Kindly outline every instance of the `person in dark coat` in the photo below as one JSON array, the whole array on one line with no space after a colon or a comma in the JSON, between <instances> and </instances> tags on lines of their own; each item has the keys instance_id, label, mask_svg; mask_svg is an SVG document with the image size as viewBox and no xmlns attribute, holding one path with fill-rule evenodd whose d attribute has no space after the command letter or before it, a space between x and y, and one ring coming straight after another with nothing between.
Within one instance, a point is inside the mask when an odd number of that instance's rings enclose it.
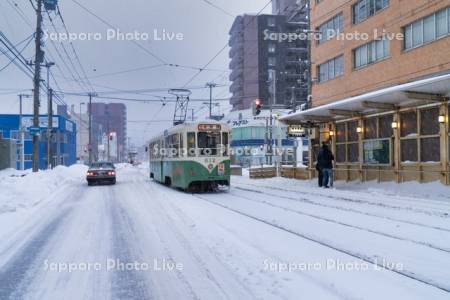
<instances>
[{"instance_id":1,"label":"person in dark coat","mask_svg":"<svg viewBox=\"0 0 450 300\"><path fill-rule=\"evenodd\" d=\"M319 186L322 187L326 188L333 187L333 166L334 156L330 149L329 150L328 144L324 142L322 145L322 147L319 151L317 161L317 165L316 167L319 171L319 182L320 182L320 175L322 175L322 179L321 184L319 183Z\"/></svg>"},{"instance_id":2,"label":"person in dark coat","mask_svg":"<svg viewBox=\"0 0 450 300\"><path fill-rule=\"evenodd\" d=\"M316 164L316 169L318 172L318 186L321 187L323 186L323 173L321 168L320 167L318 161Z\"/></svg>"}]
</instances>

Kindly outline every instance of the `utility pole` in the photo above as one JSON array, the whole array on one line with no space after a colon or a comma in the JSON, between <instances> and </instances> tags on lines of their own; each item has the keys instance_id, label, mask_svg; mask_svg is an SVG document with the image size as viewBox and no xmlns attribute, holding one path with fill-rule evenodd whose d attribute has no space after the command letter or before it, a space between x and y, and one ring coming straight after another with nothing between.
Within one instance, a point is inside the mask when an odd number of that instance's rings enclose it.
<instances>
[{"instance_id":1,"label":"utility pole","mask_svg":"<svg viewBox=\"0 0 450 300\"><path fill-rule=\"evenodd\" d=\"M269 113L270 111L269 122L269 165L272 165L273 161L273 109L273 105L276 104L276 90L277 78L277 74L276 70L270 70L272 73L272 77L271 75L272 81L270 82L272 85L272 95L269 107L270 108Z\"/></svg>"},{"instance_id":2,"label":"utility pole","mask_svg":"<svg viewBox=\"0 0 450 300\"><path fill-rule=\"evenodd\" d=\"M25 129L23 123L23 98L31 98L31 96L29 95L23 94L19 94L20 109L19 120L19 126L21 143L20 156L20 168L22 171L25 170L24 158L25 152Z\"/></svg>"},{"instance_id":3,"label":"utility pole","mask_svg":"<svg viewBox=\"0 0 450 300\"><path fill-rule=\"evenodd\" d=\"M40 69L44 54L41 48L42 40L41 42L42 32L42 8L43 0L37 0L37 21L35 41L35 64L34 77L33 84L34 82L33 99L33 127L38 128L40 127L39 117L40 97ZM39 135L34 133L33 138L33 172L39 172Z\"/></svg>"},{"instance_id":4,"label":"utility pole","mask_svg":"<svg viewBox=\"0 0 450 300\"><path fill-rule=\"evenodd\" d=\"M110 133L111 135L110 131L109 108L109 106L106 107L107 126L107 160L109 163L110 159L110 137L111 139Z\"/></svg>"},{"instance_id":5,"label":"utility pole","mask_svg":"<svg viewBox=\"0 0 450 300\"><path fill-rule=\"evenodd\" d=\"M93 162L92 147L92 98L96 96L94 93L90 93L88 94L89 98L89 105L88 109L89 119L89 127L88 131L89 141L88 149L89 157L89 164L90 166Z\"/></svg>"},{"instance_id":6,"label":"utility pole","mask_svg":"<svg viewBox=\"0 0 450 300\"><path fill-rule=\"evenodd\" d=\"M47 146L47 169L53 169L54 167L52 150L52 146L53 134L52 135L53 127L53 91L52 89L48 89L48 125Z\"/></svg>"},{"instance_id":7,"label":"utility pole","mask_svg":"<svg viewBox=\"0 0 450 300\"><path fill-rule=\"evenodd\" d=\"M53 91L50 87L50 68L56 64L52 62L48 62L44 65L47 69L47 91L48 101L47 105L48 109L47 140L47 169L53 169L54 166L52 156L52 141L53 119Z\"/></svg>"},{"instance_id":8,"label":"utility pole","mask_svg":"<svg viewBox=\"0 0 450 300\"><path fill-rule=\"evenodd\" d=\"M77 129L79 133L78 135L79 137L78 147L79 147L80 160L82 160L82 157L84 157L83 153L82 138L83 133L82 128L84 120L83 121L82 112L82 105L85 105L84 101L79 104L79 122L80 126Z\"/></svg>"},{"instance_id":9,"label":"utility pole","mask_svg":"<svg viewBox=\"0 0 450 300\"><path fill-rule=\"evenodd\" d=\"M217 84L210 82L211 83L207 83L206 86L207 87L210 89L210 94L209 111L209 118L212 119L212 98L213 88L217 87Z\"/></svg>"}]
</instances>

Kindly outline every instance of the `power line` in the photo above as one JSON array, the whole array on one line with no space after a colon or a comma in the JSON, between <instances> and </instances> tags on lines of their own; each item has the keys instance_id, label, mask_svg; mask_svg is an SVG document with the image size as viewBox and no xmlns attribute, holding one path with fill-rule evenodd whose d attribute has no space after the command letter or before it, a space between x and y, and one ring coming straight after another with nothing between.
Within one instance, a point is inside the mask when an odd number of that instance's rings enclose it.
<instances>
[{"instance_id":1,"label":"power line","mask_svg":"<svg viewBox=\"0 0 450 300\"><path fill-rule=\"evenodd\" d=\"M60 44L70 64L74 71L76 76L77 76L81 83L84 87L83 89L85 90L89 90L91 89L87 83L85 82L75 66L75 65L68 52L65 46L61 41ZM58 29L57 29L49 12L47 11L46 11L51 24L55 32L59 34ZM52 43L54 42L52 41L54 40L50 39Z\"/></svg>"},{"instance_id":2,"label":"power line","mask_svg":"<svg viewBox=\"0 0 450 300\"><path fill-rule=\"evenodd\" d=\"M25 45L19 52L20 55L22 55L22 54L25 50L30 44L33 40L34 34L28 38L28 42ZM4 71L7 68L14 62L16 58L18 58L17 56L12 59L12 61L10 58L10 62L7 65L0 69L0 72ZM13 47L17 47L25 41L27 40L24 40ZM4 55L6 54L6 50L4 53L0 48L0 50L2 53L2 55Z\"/></svg>"},{"instance_id":3,"label":"power line","mask_svg":"<svg viewBox=\"0 0 450 300\"><path fill-rule=\"evenodd\" d=\"M228 48L228 42L206 63L202 69L206 69L224 50ZM189 85L193 81L203 72L200 70L186 82L185 86ZM256 15L257 16L259 16L272 2L272 0L269 0L265 5ZM249 22L249 23L244 26L248 26L251 22L254 22L255 18L252 18ZM76 0L72 0L74 1Z\"/></svg>"},{"instance_id":4,"label":"power line","mask_svg":"<svg viewBox=\"0 0 450 300\"><path fill-rule=\"evenodd\" d=\"M153 69L165 66L165 64L158 64L156 65L148 66L130 69L119 71L101 74L89 77L90 79L94 79L99 78L111 76L118 75L122 74L135 72L144 70Z\"/></svg>"},{"instance_id":5,"label":"power line","mask_svg":"<svg viewBox=\"0 0 450 300\"><path fill-rule=\"evenodd\" d=\"M207 71L215 71L220 72L224 70L211 69L207 69L206 67L198 67L186 65L171 63L162 58L149 50L134 40L129 41L131 42L148 54L166 66L177 68L181 68L190 69L196 70L200 72ZM117 28L119 27L115 26L101 17L90 9L85 6L78 1L76 0L72 0L73 2L89 14L96 18L97 19L109 28Z\"/></svg>"},{"instance_id":6,"label":"power line","mask_svg":"<svg viewBox=\"0 0 450 300\"><path fill-rule=\"evenodd\" d=\"M91 10L76 0L72 0L73 2L84 10L88 13L93 16L101 22L106 25L110 28L119 28L116 26L114 26L110 23L104 19L99 16ZM149 55L150 55L157 60L164 64L168 63L163 59L138 43L134 40L130 41Z\"/></svg>"},{"instance_id":7,"label":"power line","mask_svg":"<svg viewBox=\"0 0 450 300\"><path fill-rule=\"evenodd\" d=\"M31 21L26 17L26 15L20 7L16 2L11 0L7 0L8 3L16 12L24 21L26 24L32 28L33 28ZM35 9L33 4L34 11L36 8Z\"/></svg>"},{"instance_id":8,"label":"power line","mask_svg":"<svg viewBox=\"0 0 450 300\"><path fill-rule=\"evenodd\" d=\"M72 42L69 42L69 43L74 54L76 60L83 74L84 78L89 85L91 89L91 92L95 92L95 90L92 85L88 78L88 77L75 48ZM68 36L70 35L67 27L63 17L60 10L59 5L57 6L58 10L58 14L62 23L66 33Z\"/></svg>"},{"instance_id":9,"label":"power line","mask_svg":"<svg viewBox=\"0 0 450 300\"><path fill-rule=\"evenodd\" d=\"M200 0L203 2L211 6L227 15L231 17L235 17L236 16L230 13L224 9L215 4L208 0Z\"/></svg>"}]
</instances>

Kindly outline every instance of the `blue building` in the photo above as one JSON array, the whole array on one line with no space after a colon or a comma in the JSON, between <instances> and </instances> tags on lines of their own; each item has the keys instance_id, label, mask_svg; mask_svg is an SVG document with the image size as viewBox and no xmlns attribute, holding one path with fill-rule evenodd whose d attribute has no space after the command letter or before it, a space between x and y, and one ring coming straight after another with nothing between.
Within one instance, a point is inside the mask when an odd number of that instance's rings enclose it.
<instances>
[{"instance_id":1,"label":"blue building","mask_svg":"<svg viewBox=\"0 0 450 300\"><path fill-rule=\"evenodd\" d=\"M56 115L53 119L52 141L53 165L62 165L69 166L76 163L76 137L77 131L76 124L72 121L64 117ZM20 142L21 138L20 129L20 116L11 114L0 115L0 135L5 139L12 139L18 142L17 169L20 169L20 155L21 151ZM47 169L48 136L47 131L48 117L45 115L40 115L40 126L41 130L39 142L39 169ZM28 130L33 124L33 115L24 115L22 119L22 123L25 130L24 154L25 169L32 168L32 136Z\"/></svg>"},{"instance_id":2,"label":"blue building","mask_svg":"<svg viewBox=\"0 0 450 300\"><path fill-rule=\"evenodd\" d=\"M232 163L244 166L256 166L268 163L268 151L267 147L268 129L265 118L269 116L269 110L263 111L260 116L254 117L251 110L233 111L223 119L232 129L231 139L232 157ZM308 159L308 139L301 139L295 140L287 136L287 126L274 120L272 143L275 153L272 157L273 162L285 164L302 163Z\"/></svg>"}]
</instances>

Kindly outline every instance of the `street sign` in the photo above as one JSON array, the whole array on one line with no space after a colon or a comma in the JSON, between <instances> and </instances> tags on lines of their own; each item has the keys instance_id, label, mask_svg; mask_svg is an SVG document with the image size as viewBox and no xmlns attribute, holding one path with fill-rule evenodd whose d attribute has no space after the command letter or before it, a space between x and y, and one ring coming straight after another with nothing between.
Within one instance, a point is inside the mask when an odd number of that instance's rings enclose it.
<instances>
[{"instance_id":1,"label":"street sign","mask_svg":"<svg viewBox=\"0 0 450 300\"><path fill-rule=\"evenodd\" d=\"M306 131L304 127L300 125L290 125L288 128L288 135L294 137L303 137L306 135Z\"/></svg>"},{"instance_id":2,"label":"street sign","mask_svg":"<svg viewBox=\"0 0 450 300\"><path fill-rule=\"evenodd\" d=\"M41 131L40 127L29 127L27 128L30 133L30 135L35 136L40 134L40 129Z\"/></svg>"}]
</instances>

